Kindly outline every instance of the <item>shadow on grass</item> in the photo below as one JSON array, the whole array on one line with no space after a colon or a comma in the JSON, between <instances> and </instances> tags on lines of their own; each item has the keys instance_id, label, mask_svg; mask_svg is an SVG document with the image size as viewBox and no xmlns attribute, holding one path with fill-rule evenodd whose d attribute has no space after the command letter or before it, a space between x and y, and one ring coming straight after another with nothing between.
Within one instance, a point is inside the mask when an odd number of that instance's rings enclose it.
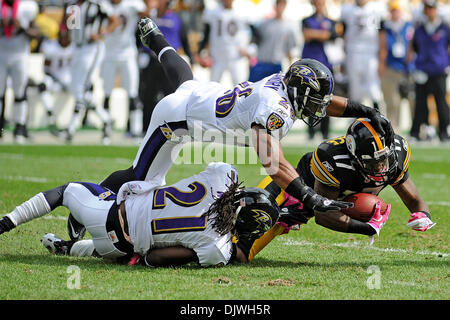
<instances>
[{"instance_id":1,"label":"shadow on grass","mask_svg":"<svg viewBox=\"0 0 450 320\"><path fill-rule=\"evenodd\" d=\"M259 268L288 268L292 269L313 268L328 268L332 269L339 268L367 268L372 265L391 267L402 267L410 265L417 267L442 268L450 268L450 260L443 258L438 258L426 260L412 259L397 259L388 261L376 259L368 261L366 260L360 262L356 261L319 262L313 261L290 261L272 260L264 258L258 258L249 264L245 264L237 263L226 266L226 268L232 268L236 267L252 269ZM131 266L125 264L117 263L99 258L87 257L77 257L31 254L32 255L14 254L4 254L0 256L0 263L16 263L25 264L29 266L37 266L42 265L63 267L65 266L76 265L84 269L96 271L100 268L104 268L128 271L136 271L138 272L149 268L141 265ZM194 264L190 264L176 267L154 268L156 269L179 269L184 270L206 269Z\"/></svg>"}]
</instances>

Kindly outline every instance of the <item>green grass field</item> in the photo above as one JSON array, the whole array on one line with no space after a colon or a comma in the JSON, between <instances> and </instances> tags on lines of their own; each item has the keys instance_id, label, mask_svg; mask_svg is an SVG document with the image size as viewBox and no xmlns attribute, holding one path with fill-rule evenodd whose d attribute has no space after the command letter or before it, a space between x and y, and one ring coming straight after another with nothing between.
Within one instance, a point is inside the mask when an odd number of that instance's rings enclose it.
<instances>
[{"instance_id":1,"label":"green grass field","mask_svg":"<svg viewBox=\"0 0 450 320\"><path fill-rule=\"evenodd\" d=\"M59 208L47 216L28 223L0 236L0 299L114 299L211 300L246 299L255 300L380 299L450 299L449 245L450 171L450 148L417 148L413 151L410 175L430 207L433 219L438 225L424 233L413 231L405 227L410 214L390 187L384 190L380 196L392 205L392 212L388 222L372 247L367 247L368 239L364 236L333 232L317 225L312 220L300 230L276 238L248 265L233 265L220 268L203 269L193 265L176 268L148 268L109 264L101 259L53 256L41 245L40 240L45 233L51 232L68 239L66 228L67 209ZM0 217L9 212L16 206L39 192L72 181L99 182L111 172L128 167L134 158L137 147L69 146L6 146L0 146ZM238 165L239 174L246 186L255 186L263 178L258 164ZM206 165L174 165L169 173L167 182L172 183L202 170ZM284 152L294 166L307 148L287 148ZM79 275L79 289L73 289L73 275Z\"/></svg>"}]
</instances>

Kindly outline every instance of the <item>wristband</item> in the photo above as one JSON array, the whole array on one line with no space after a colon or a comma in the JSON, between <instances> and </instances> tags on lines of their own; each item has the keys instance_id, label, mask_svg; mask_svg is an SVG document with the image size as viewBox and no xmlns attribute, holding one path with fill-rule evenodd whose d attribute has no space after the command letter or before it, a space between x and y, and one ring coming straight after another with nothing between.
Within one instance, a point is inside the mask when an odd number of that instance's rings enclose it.
<instances>
[{"instance_id":1,"label":"wristband","mask_svg":"<svg viewBox=\"0 0 450 320\"><path fill-rule=\"evenodd\" d=\"M297 177L289 184L285 190L286 192L287 193L302 202L309 196L313 196L314 193L312 189L304 184L303 180L299 177Z\"/></svg>"}]
</instances>

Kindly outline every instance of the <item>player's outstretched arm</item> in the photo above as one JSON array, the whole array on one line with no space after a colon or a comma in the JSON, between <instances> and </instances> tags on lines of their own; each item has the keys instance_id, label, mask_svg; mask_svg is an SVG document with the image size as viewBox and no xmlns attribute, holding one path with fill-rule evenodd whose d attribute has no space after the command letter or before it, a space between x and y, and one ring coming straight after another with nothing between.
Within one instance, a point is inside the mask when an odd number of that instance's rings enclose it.
<instances>
[{"instance_id":1,"label":"player's outstretched arm","mask_svg":"<svg viewBox=\"0 0 450 320\"><path fill-rule=\"evenodd\" d=\"M317 224L334 231L349 233L354 233L366 235L371 236L375 234L376 230L368 224L351 218L343 213L339 211L335 211L323 212L315 211L315 221ZM314 190L319 194L330 199L337 199L339 192L337 189L327 186L315 180Z\"/></svg>"},{"instance_id":2,"label":"player's outstretched arm","mask_svg":"<svg viewBox=\"0 0 450 320\"><path fill-rule=\"evenodd\" d=\"M435 225L431 220L430 210L426 202L422 199L416 186L412 180L409 177L404 183L394 186L393 187L402 200L405 205L411 212L411 217L408 222L407 226L417 231L425 231L429 229Z\"/></svg>"},{"instance_id":3,"label":"player's outstretched arm","mask_svg":"<svg viewBox=\"0 0 450 320\"><path fill-rule=\"evenodd\" d=\"M351 207L354 204L340 201L330 200L319 195L311 188L304 184L297 172L289 162L285 158L280 142L271 136L264 127L256 124L252 126L253 138L253 145L257 153L261 163L273 180L276 183L289 194L300 201L308 208L320 211L341 210L339 209Z\"/></svg>"},{"instance_id":4,"label":"player's outstretched arm","mask_svg":"<svg viewBox=\"0 0 450 320\"><path fill-rule=\"evenodd\" d=\"M327 116L350 118L369 118L374 129L385 137L387 141L393 141L394 136L394 132L392 127L390 121L386 118L378 111L375 108L369 107L359 103L340 96L333 96L332 102L327 108Z\"/></svg>"}]
</instances>

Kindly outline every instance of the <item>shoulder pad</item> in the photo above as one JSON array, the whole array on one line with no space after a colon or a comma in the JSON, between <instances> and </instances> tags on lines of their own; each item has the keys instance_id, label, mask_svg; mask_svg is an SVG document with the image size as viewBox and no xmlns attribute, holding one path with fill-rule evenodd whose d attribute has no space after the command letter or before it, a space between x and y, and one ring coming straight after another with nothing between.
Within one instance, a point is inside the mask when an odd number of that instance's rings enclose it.
<instances>
[{"instance_id":1,"label":"shoulder pad","mask_svg":"<svg viewBox=\"0 0 450 320\"><path fill-rule=\"evenodd\" d=\"M327 142L324 142L313 152L311 160L311 171L315 178L317 180L323 184L334 187L338 188L340 186L340 182L335 176L334 172L336 167L333 159L327 151L326 149L328 149L326 145Z\"/></svg>"},{"instance_id":2,"label":"shoulder pad","mask_svg":"<svg viewBox=\"0 0 450 320\"><path fill-rule=\"evenodd\" d=\"M396 134L394 138L395 149L398 159L398 165L397 165L399 173L392 184L393 186L399 184L403 179L407 173L410 164L411 154L411 150L407 141L402 137Z\"/></svg>"}]
</instances>

